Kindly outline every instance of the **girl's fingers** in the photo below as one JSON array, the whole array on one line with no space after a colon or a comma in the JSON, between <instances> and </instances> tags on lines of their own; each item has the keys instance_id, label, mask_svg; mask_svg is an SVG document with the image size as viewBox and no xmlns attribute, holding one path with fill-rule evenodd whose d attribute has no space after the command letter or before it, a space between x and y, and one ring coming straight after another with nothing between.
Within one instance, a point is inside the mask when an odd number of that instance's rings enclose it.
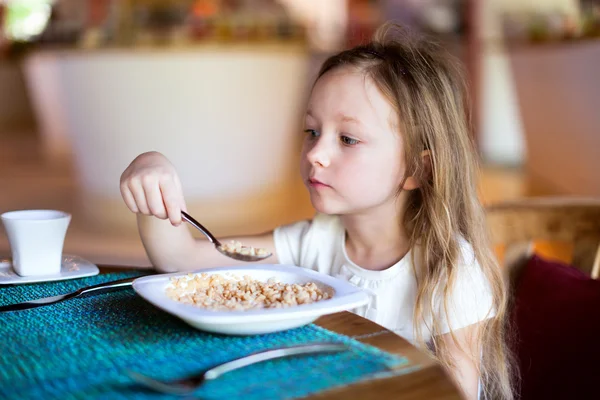
<instances>
[{"instance_id":1,"label":"girl's fingers","mask_svg":"<svg viewBox=\"0 0 600 400\"><path fill-rule=\"evenodd\" d=\"M138 213L139 211L134 198L127 184L121 184L120 186L120 190L125 203L128 208L134 213Z\"/></svg>"},{"instance_id":2,"label":"girl's fingers","mask_svg":"<svg viewBox=\"0 0 600 400\"><path fill-rule=\"evenodd\" d=\"M149 207L147 202L145 193L141 183L140 182L136 182L132 180L128 184L129 189L135 200L136 205L139 212L145 215L151 215Z\"/></svg>"},{"instance_id":3,"label":"girl's fingers","mask_svg":"<svg viewBox=\"0 0 600 400\"><path fill-rule=\"evenodd\" d=\"M177 190L176 186L173 180L169 179L164 179L160 181L159 186L167 216L173 226L177 226L181 223L182 219L181 213L182 209L181 205L182 203L182 195L180 190Z\"/></svg>"},{"instance_id":4,"label":"girl's fingers","mask_svg":"<svg viewBox=\"0 0 600 400\"><path fill-rule=\"evenodd\" d=\"M144 191L146 198L147 203L151 214L161 219L167 219L167 211L166 211L158 181L153 179L148 179L144 184Z\"/></svg>"}]
</instances>

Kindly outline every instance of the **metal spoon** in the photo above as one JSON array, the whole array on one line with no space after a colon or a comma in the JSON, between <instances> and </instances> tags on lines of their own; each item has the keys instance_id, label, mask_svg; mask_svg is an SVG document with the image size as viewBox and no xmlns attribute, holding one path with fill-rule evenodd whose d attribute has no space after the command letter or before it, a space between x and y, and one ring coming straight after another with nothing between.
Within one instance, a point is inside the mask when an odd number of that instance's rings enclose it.
<instances>
[{"instance_id":1,"label":"metal spoon","mask_svg":"<svg viewBox=\"0 0 600 400\"><path fill-rule=\"evenodd\" d=\"M223 246L219 240L215 237L202 225L187 213L185 211L181 211L183 219L189 223L196 228L206 236L210 242L214 244L215 248L221 253L226 256L237 260L250 262L259 261L270 257L273 253L269 253L262 255L256 255L242 254L225 250Z\"/></svg>"}]
</instances>

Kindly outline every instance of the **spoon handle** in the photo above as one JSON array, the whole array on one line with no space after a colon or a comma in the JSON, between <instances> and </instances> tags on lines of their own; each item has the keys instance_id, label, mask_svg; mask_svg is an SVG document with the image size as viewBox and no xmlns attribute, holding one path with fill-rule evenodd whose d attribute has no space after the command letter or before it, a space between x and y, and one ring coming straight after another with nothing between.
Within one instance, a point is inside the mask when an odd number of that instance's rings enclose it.
<instances>
[{"instance_id":1,"label":"spoon handle","mask_svg":"<svg viewBox=\"0 0 600 400\"><path fill-rule=\"evenodd\" d=\"M206 236L210 242L217 246L221 246L221 244L218 239L211 234L204 226L194 219L194 218L184 211L181 211L183 219L185 220L196 228Z\"/></svg>"}]
</instances>

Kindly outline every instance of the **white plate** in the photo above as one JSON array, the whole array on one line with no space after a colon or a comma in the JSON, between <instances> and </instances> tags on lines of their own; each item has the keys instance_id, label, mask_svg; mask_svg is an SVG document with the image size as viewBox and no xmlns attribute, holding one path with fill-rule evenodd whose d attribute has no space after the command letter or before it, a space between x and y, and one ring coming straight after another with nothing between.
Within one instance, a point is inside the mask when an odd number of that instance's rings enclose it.
<instances>
[{"instance_id":1,"label":"white plate","mask_svg":"<svg viewBox=\"0 0 600 400\"><path fill-rule=\"evenodd\" d=\"M63 255L61 270L59 274L50 275L28 276L18 276L12 267L12 263L11 259L0 259L0 285L11 284L21 284L64 280L92 276L96 275L100 272L97 266L80 257L72 255Z\"/></svg>"},{"instance_id":2,"label":"white plate","mask_svg":"<svg viewBox=\"0 0 600 400\"><path fill-rule=\"evenodd\" d=\"M369 300L367 293L345 281L301 267L269 264L262 265L211 268L193 272L192 274L206 273L242 277L247 275L253 279L265 282L272 277L283 283L298 284L313 282L320 288L334 291L332 298L313 303L285 308L241 311L214 311L179 302L168 297L165 290L170 284L171 277L183 277L190 273L175 273L149 276L136 279L133 283L134 290L143 298L157 307L179 318L198 329L211 332L234 335L246 335L261 334L285 330L302 326L312 322L321 316L355 308L367 304Z\"/></svg>"}]
</instances>

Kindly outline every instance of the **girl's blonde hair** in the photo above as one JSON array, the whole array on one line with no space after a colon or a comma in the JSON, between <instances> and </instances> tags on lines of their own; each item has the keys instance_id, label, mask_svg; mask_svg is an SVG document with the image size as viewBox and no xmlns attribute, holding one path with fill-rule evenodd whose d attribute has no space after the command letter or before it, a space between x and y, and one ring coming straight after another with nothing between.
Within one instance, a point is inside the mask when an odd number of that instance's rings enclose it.
<instances>
[{"instance_id":1,"label":"girl's blonde hair","mask_svg":"<svg viewBox=\"0 0 600 400\"><path fill-rule=\"evenodd\" d=\"M324 62L317 79L332 70L346 67L357 68L373 81L397 111L400 123L399 130L403 139L407 169L405 179L410 175L420 180L420 188L407 193L407 203L402 222L409 235L412 249L416 245L427 251L412 252L413 264L421 267L415 273L418 278L418 292L414 317L415 335L419 344L445 367L452 368L455 364L445 342L438 338L443 331L438 318L434 318L435 298L441 293L446 316L451 293L461 262L461 237L471 244L476 258L491 287L495 315L482 323L476 339L476 346L481 353L472 355L479 370L482 386L482 399L513 399L513 364L506 341L507 293L503 277L488 240L485 217L477 192L477 154L471 138L470 117L465 83L458 65L438 45L411 37L398 26L387 24L377 31L373 40L367 44L334 55ZM425 323L431 329L433 353L424 341L421 326Z\"/></svg>"}]
</instances>

